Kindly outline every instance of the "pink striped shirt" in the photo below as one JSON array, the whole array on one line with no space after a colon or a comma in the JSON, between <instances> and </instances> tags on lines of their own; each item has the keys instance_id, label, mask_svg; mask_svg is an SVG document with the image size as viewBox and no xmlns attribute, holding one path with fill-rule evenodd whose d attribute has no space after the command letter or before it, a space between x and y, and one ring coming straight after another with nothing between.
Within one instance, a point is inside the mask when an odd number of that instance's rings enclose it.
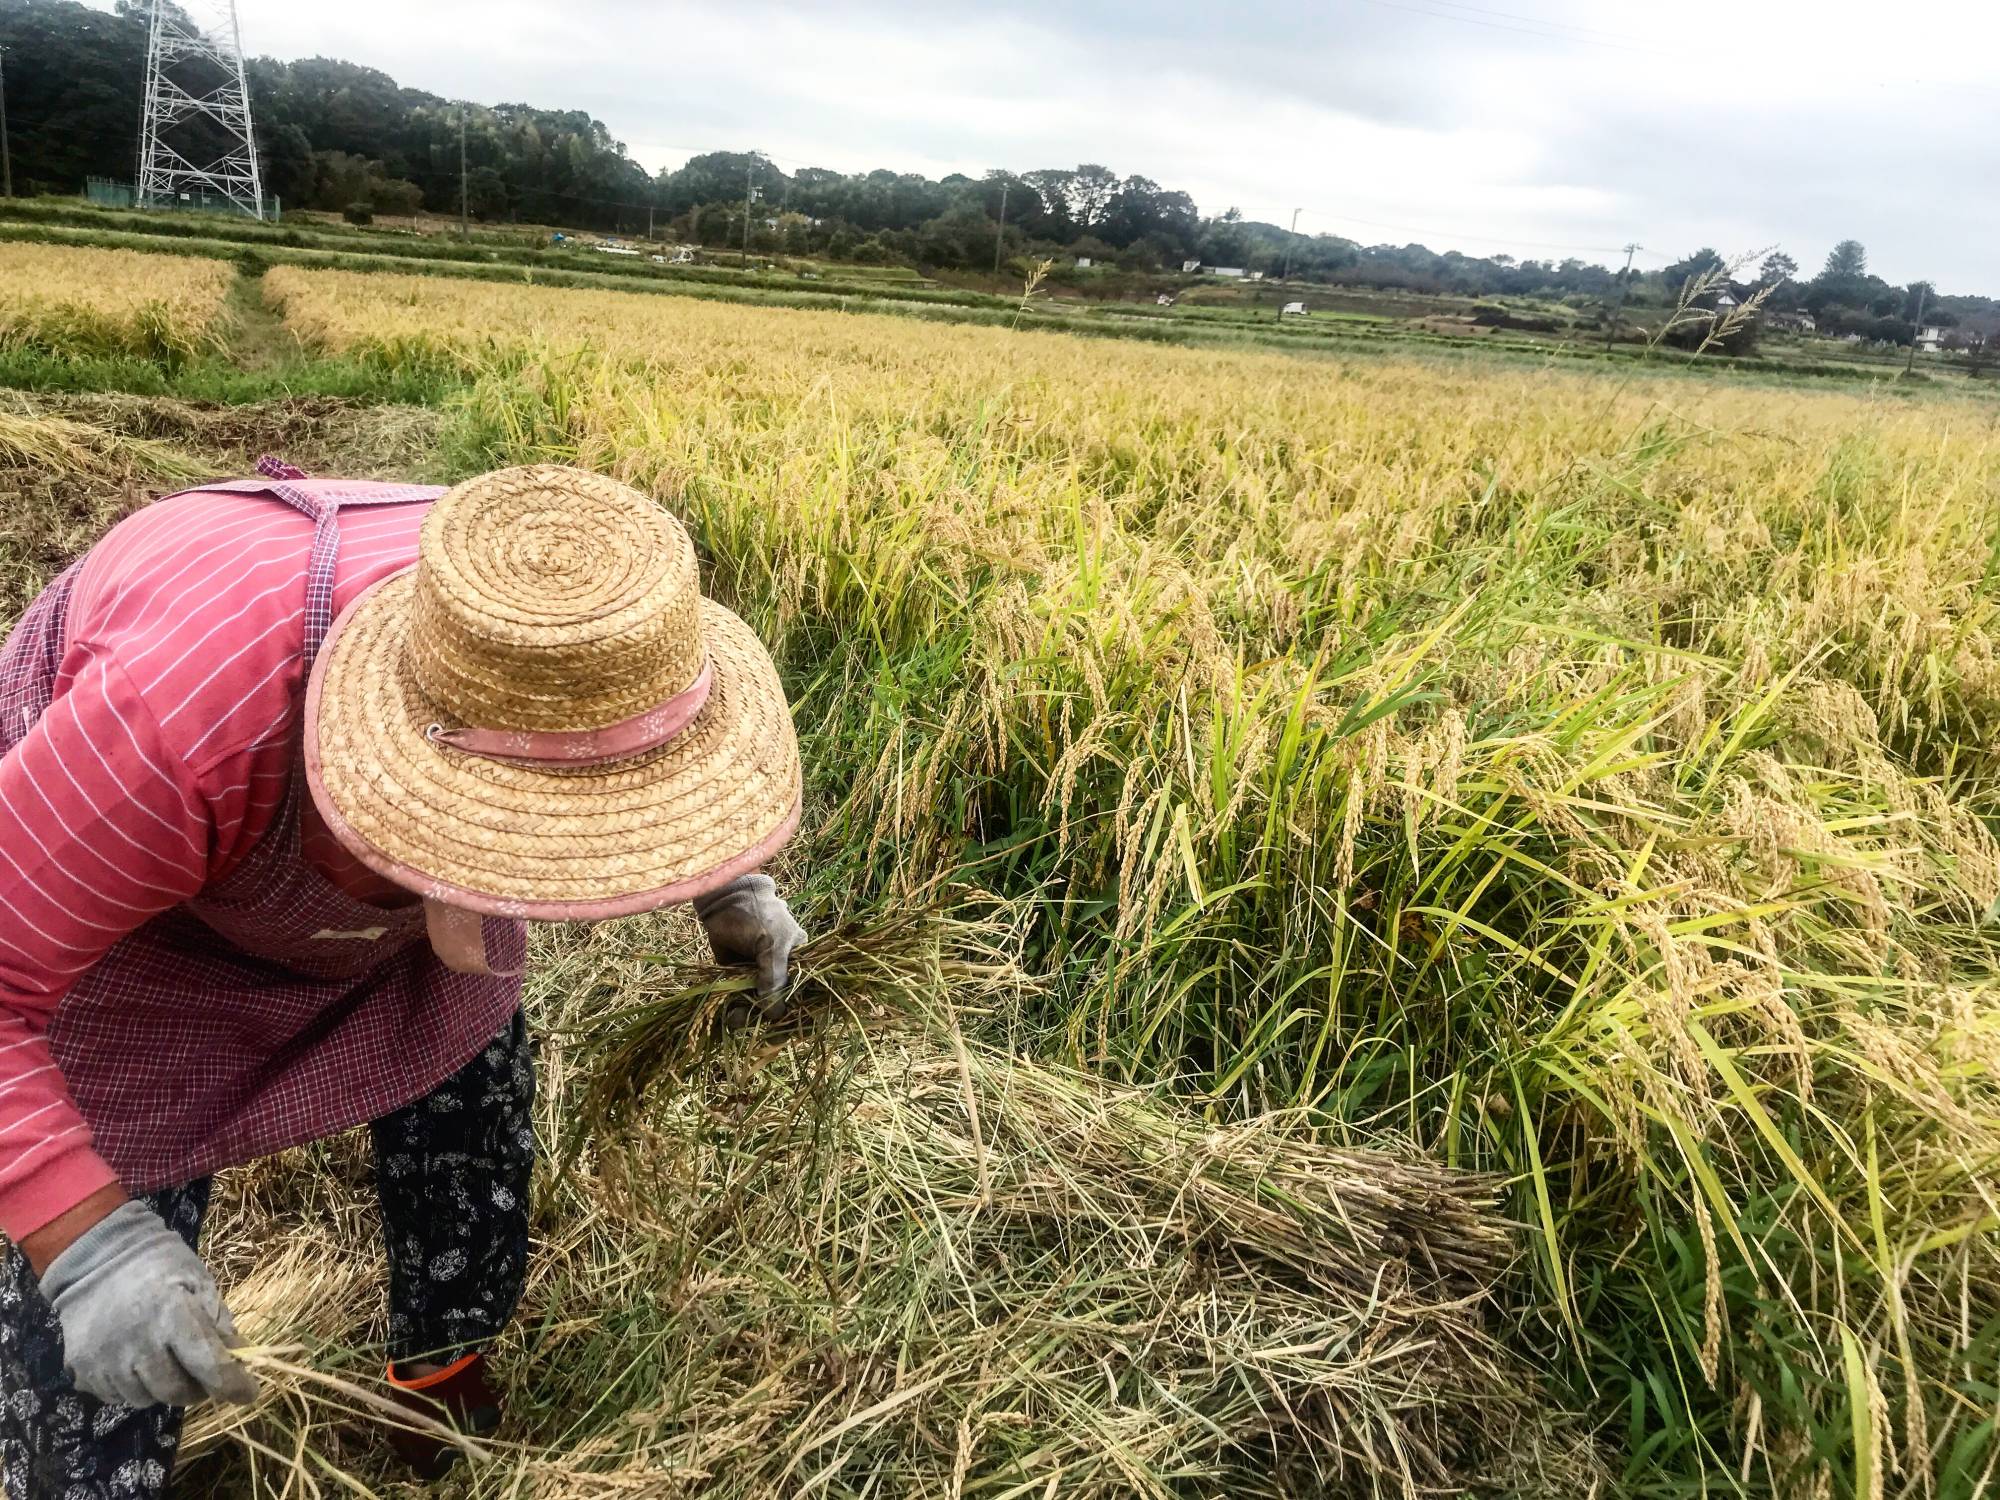
<instances>
[{"instance_id":1,"label":"pink striped shirt","mask_svg":"<svg viewBox=\"0 0 2000 1500\"><path fill-rule=\"evenodd\" d=\"M55 698L0 764L0 1232L17 1241L117 1178L96 1150L44 1037L66 991L121 938L228 874L269 828L293 773L304 636L305 581L314 525L303 514L255 495L200 491L160 503L123 521L87 555L70 598ZM379 579L412 563L427 501L341 509L335 611Z\"/></svg>"}]
</instances>

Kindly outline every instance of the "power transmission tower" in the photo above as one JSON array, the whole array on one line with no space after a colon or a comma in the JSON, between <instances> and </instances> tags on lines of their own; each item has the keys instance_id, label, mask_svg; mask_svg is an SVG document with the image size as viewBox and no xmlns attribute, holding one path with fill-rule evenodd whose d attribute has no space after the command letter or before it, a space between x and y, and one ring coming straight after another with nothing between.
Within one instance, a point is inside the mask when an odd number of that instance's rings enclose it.
<instances>
[{"instance_id":1,"label":"power transmission tower","mask_svg":"<svg viewBox=\"0 0 2000 1500\"><path fill-rule=\"evenodd\" d=\"M1619 321L1629 292L1633 259L1640 246L1634 242L1624 247L1627 257L1625 266L1620 278L1620 295L1612 316L1607 325L1605 347L1607 352L1611 349Z\"/></svg>"},{"instance_id":2,"label":"power transmission tower","mask_svg":"<svg viewBox=\"0 0 2000 1500\"><path fill-rule=\"evenodd\" d=\"M261 179L234 0L152 0L137 191L139 206L175 206L198 195L217 195L249 216L264 218Z\"/></svg>"}]
</instances>

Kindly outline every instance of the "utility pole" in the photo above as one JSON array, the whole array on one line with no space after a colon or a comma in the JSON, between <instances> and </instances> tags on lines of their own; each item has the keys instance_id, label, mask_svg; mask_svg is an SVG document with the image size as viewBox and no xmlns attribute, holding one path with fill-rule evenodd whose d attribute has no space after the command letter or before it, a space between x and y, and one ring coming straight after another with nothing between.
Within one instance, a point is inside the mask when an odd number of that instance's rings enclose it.
<instances>
[{"instance_id":1,"label":"utility pole","mask_svg":"<svg viewBox=\"0 0 2000 1500\"><path fill-rule=\"evenodd\" d=\"M1302 209L1295 208L1287 238L1281 272L1280 281L1281 286L1289 281L1289 271L1297 222ZM1281 290L1279 295L1276 321L1282 323L1284 312L1284 294Z\"/></svg>"},{"instance_id":2,"label":"utility pole","mask_svg":"<svg viewBox=\"0 0 2000 1500\"><path fill-rule=\"evenodd\" d=\"M654 237L654 205L648 202L648 216L647 237L650 242Z\"/></svg>"},{"instance_id":3,"label":"utility pole","mask_svg":"<svg viewBox=\"0 0 2000 1500\"><path fill-rule=\"evenodd\" d=\"M459 148L461 172L461 240L469 242L469 180L467 168L466 129L467 105L461 100L459 115Z\"/></svg>"},{"instance_id":4,"label":"utility pole","mask_svg":"<svg viewBox=\"0 0 2000 1500\"><path fill-rule=\"evenodd\" d=\"M1010 183L1003 179L998 222L996 229L996 236L994 260L994 273L997 277L1000 271L1007 200Z\"/></svg>"},{"instance_id":5,"label":"utility pole","mask_svg":"<svg viewBox=\"0 0 2000 1500\"><path fill-rule=\"evenodd\" d=\"M1620 295L1612 316L1607 326L1604 346L1607 352L1611 349L1620 317L1629 292L1633 258L1640 247L1634 242L1624 247L1627 257L1625 266L1620 278Z\"/></svg>"},{"instance_id":6,"label":"utility pole","mask_svg":"<svg viewBox=\"0 0 2000 1500\"><path fill-rule=\"evenodd\" d=\"M8 140L5 95L4 62L6 48L0 46L0 195L10 199L13 195L11 168L11 154Z\"/></svg>"},{"instance_id":7,"label":"utility pole","mask_svg":"<svg viewBox=\"0 0 2000 1500\"><path fill-rule=\"evenodd\" d=\"M1915 318L1913 322L1911 345L1905 371L1906 377L1913 373L1915 355L1917 351L1917 340L1921 331L1923 313L1927 297L1928 283L1920 283Z\"/></svg>"},{"instance_id":8,"label":"utility pole","mask_svg":"<svg viewBox=\"0 0 2000 1500\"><path fill-rule=\"evenodd\" d=\"M756 164L754 158L746 169L746 190L742 244L742 264L747 270L748 260L748 249L752 208L756 194L754 179Z\"/></svg>"}]
</instances>

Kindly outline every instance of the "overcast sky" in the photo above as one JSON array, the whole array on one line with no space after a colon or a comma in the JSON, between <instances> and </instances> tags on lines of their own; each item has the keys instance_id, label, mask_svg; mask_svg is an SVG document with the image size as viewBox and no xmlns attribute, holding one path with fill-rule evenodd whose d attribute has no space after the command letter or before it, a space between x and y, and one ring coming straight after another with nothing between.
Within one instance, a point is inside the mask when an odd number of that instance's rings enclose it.
<instances>
[{"instance_id":1,"label":"overcast sky","mask_svg":"<svg viewBox=\"0 0 2000 1500\"><path fill-rule=\"evenodd\" d=\"M1004 5L892 0L238 0L246 51L288 57L325 54L377 66L406 84L453 96L591 110L648 167L673 166L699 150L763 148L784 166L979 172L1096 162L1191 192L1202 208L1283 223L1301 206L1300 230L1485 253L1606 259L1627 240L1645 245L1651 266L1707 243L1729 255L1782 245L1811 273L1839 237L1861 238L1879 275L2000 296L2000 4L1993 0L1626 0L1270 0L1256 7L1198 0L1016 0Z\"/></svg>"}]
</instances>

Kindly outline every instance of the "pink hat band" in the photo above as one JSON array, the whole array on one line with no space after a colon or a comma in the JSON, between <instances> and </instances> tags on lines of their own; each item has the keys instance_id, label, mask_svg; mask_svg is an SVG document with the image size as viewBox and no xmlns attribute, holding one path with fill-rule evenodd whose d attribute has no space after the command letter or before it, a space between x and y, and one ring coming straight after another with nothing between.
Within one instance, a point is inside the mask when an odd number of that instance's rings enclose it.
<instances>
[{"instance_id":1,"label":"pink hat band","mask_svg":"<svg viewBox=\"0 0 2000 1500\"><path fill-rule=\"evenodd\" d=\"M434 743L488 759L532 767L554 765L574 767L602 765L633 758L661 748L685 730L705 706L713 681L712 662L707 657L691 685L665 701L621 722L594 730L541 732L472 727L448 729L435 722L428 726L425 736Z\"/></svg>"}]
</instances>

